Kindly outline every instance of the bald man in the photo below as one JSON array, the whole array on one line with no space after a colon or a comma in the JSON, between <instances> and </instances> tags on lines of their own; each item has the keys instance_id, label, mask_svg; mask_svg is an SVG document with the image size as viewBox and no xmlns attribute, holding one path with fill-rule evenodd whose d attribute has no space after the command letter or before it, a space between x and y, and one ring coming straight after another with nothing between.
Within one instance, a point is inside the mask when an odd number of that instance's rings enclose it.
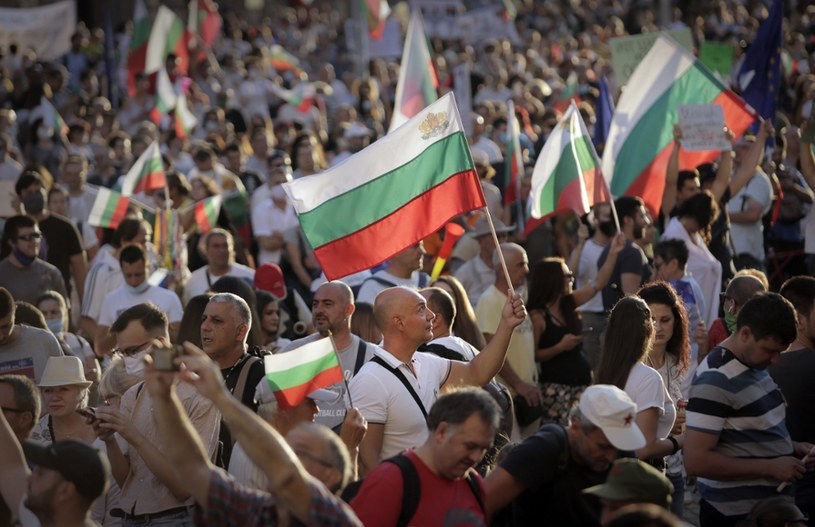
<instances>
[{"instance_id":1,"label":"bald man","mask_svg":"<svg viewBox=\"0 0 815 527\"><path fill-rule=\"evenodd\" d=\"M369 424L367 433L360 446L360 471L364 476L384 459L394 456L403 450L423 444L428 435L426 420L427 412L439 395L440 391L456 386L484 386L502 368L513 329L525 320L526 310L519 295L509 296L503 307L501 321L493 338L484 350L469 363L449 360L427 353L416 353L417 347L433 339L433 322L435 315L427 306L425 298L416 291L406 287L395 287L383 290L376 298L374 312L376 323L383 335L383 347L377 349L372 360L365 364L350 384L352 400Z\"/></svg>"},{"instance_id":2,"label":"bald man","mask_svg":"<svg viewBox=\"0 0 815 527\"><path fill-rule=\"evenodd\" d=\"M373 357L376 346L363 340L351 333L351 319L355 309L353 293L349 286L340 281L332 281L321 285L315 293L312 303L312 322L316 333L292 342L284 348L283 352L288 352L321 338L332 335L339 357L345 380L327 388L337 393L337 398L335 402L322 403L315 422L333 429L338 432L345 417L347 406L346 386L367 361Z\"/></svg>"}]
</instances>

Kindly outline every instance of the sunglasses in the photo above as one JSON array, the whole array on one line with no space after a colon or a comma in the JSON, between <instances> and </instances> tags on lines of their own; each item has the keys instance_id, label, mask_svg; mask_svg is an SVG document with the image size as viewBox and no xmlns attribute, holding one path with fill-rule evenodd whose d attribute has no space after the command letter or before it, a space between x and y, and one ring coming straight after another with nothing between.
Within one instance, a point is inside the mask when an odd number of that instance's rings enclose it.
<instances>
[{"instance_id":1,"label":"sunglasses","mask_svg":"<svg viewBox=\"0 0 815 527\"><path fill-rule=\"evenodd\" d=\"M32 241L38 240L42 238L42 233L38 232L31 232L33 233L29 233L17 236L17 240Z\"/></svg>"}]
</instances>

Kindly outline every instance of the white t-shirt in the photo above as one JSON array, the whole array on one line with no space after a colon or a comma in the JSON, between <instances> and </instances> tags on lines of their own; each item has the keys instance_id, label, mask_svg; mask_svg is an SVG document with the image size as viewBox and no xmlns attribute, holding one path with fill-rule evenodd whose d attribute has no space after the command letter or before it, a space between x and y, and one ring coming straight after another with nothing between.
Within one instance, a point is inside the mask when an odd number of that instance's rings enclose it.
<instances>
[{"instance_id":1,"label":"white t-shirt","mask_svg":"<svg viewBox=\"0 0 815 527\"><path fill-rule=\"evenodd\" d=\"M580 256L578 273L576 277L575 289L579 289L589 284L594 284L596 280L598 272L598 267L597 262L605 247L591 238L586 240ZM602 294L599 290L589 301L578 307L580 312L600 313L604 312Z\"/></svg>"},{"instance_id":2,"label":"white t-shirt","mask_svg":"<svg viewBox=\"0 0 815 527\"><path fill-rule=\"evenodd\" d=\"M421 446L429 435L424 415L414 399L403 384L392 372L375 362L368 362L360 370L350 383L351 398L361 413L369 423L384 425L384 433L380 459L387 459L406 449ZM452 362L429 353L416 352L411 360L413 369L383 349L377 347L375 354L383 359L386 363L402 372L422 402L427 412L438 398L440 389L449 375Z\"/></svg>"},{"instance_id":3,"label":"white t-shirt","mask_svg":"<svg viewBox=\"0 0 815 527\"><path fill-rule=\"evenodd\" d=\"M764 173L759 171L728 203L727 210L730 214L740 212L746 207L747 198L751 198L762 205L762 216L768 212L772 203L772 188L769 179ZM765 255L763 240L763 225L761 219L749 224L731 222L731 238L737 254L749 253L760 261L764 261Z\"/></svg>"},{"instance_id":4,"label":"white t-shirt","mask_svg":"<svg viewBox=\"0 0 815 527\"><path fill-rule=\"evenodd\" d=\"M183 298L185 305L194 296L206 293L214 283L224 276L231 276L245 279L253 283L255 272L256 271L246 266L238 263L233 263L227 273L220 275L215 275L210 272L208 266L201 267L192 273L184 289Z\"/></svg>"},{"instance_id":5,"label":"white t-shirt","mask_svg":"<svg viewBox=\"0 0 815 527\"><path fill-rule=\"evenodd\" d=\"M270 236L277 232L284 234L290 230L298 227L298 221L293 207L287 203L286 209L281 209L274 204L270 198L259 203L252 211L251 219L255 236ZM258 264L261 265L267 263L280 263L282 252L282 248L275 251L270 251L260 248L258 256Z\"/></svg>"},{"instance_id":6,"label":"white t-shirt","mask_svg":"<svg viewBox=\"0 0 815 527\"><path fill-rule=\"evenodd\" d=\"M114 255L103 247L98 254L98 261L92 265L86 277L83 300L81 308L81 315L94 320L98 322L102 309L102 304L106 296L124 285L124 280L120 264Z\"/></svg>"},{"instance_id":7,"label":"white t-shirt","mask_svg":"<svg viewBox=\"0 0 815 527\"><path fill-rule=\"evenodd\" d=\"M676 409L664 383L662 377L658 371L638 361L633 367L627 380L624 391L636 404L638 412L651 408L658 408L659 418L657 432L657 439L667 437L672 429L676 418Z\"/></svg>"},{"instance_id":8,"label":"white t-shirt","mask_svg":"<svg viewBox=\"0 0 815 527\"><path fill-rule=\"evenodd\" d=\"M421 272L415 270L411 275L411 277L406 279L397 277L391 274L385 269L376 272L370 277L365 280L360 288L356 301L358 303L366 303L374 305L376 296L382 291L391 287L400 286L405 286L417 290L421 287L420 284ZM374 278L378 278L392 285L387 285Z\"/></svg>"},{"instance_id":9,"label":"white t-shirt","mask_svg":"<svg viewBox=\"0 0 815 527\"><path fill-rule=\"evenodd\" d=\"M151 285L146 291L140 294L132 294L125 285L104 296L98 321L99 325L110 327L122 312L135 305L148 302L152 302L167 314L170 323L180 322L183 315L183 310L180 299L174 292Z\"/></svg>"}]
</instances>

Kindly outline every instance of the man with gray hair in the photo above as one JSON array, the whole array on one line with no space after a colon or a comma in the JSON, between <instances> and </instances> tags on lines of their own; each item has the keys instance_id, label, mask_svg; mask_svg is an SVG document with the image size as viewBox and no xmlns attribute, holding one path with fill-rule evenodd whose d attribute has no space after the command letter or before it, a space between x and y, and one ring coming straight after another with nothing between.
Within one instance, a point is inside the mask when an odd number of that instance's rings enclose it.
<instances>
[{"instance_id":1,"label":"man with gray hair","mask_svg":"<svg viewBox=\"0 0 815 527\"><path fill-rule=\"evenodd\" d=\"M233 276L243 279L252 285L256 271L244 265L235 262L234 238L230 232L221 228L215 228L204 236L204 251L208 264L193 271L184 288L183 299L185 304L194 296L206 293L219 279L225 276Z\"/></svg>"},{"instance_id":2,"label":"man with gray hair","mask_svg":"<svg viewBox=\"0 0 815 527\"><path fill-rule=\"evenodd\" d=\"M257 408L252 387L256 386L265 375L265 369L263 361L260 357L247 353L247 336L252 323L251 311L246 301L232 293L218 293L211 297L204 311L201 326L201 339L204 352L219 366L227 388L233 396L255 411ZM222 461L224 466L228 466L233 443L227 427L222 422L219 440L223 442L223 454Z\"/></svg>"}]
</instances>

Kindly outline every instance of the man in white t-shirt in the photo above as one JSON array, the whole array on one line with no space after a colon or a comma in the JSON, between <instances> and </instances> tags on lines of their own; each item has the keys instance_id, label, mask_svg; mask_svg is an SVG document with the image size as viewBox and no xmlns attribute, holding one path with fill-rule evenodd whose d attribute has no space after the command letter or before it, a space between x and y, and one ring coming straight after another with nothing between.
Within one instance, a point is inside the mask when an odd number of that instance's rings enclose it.
<instances>
[{"instance_id":1,"label":"man in white t-shirt","mask_svg":"<svg viewBox=\"0 0 815 527\"><path fill-rule=\"evenodd\" d=\"M149 266L143 247L136 245L131 245L122 248L119 254L119 260L125 283L119 288L107 294L103 300L97 325L97 332L95 342L95 348L97 355L101 356L110 352L116 341L116 337L110 333L110 328L119 315L134 305L146 303L152 303L162 310L167 316L169 320L169 329L171 340L175 342L183 313L183 309L179 298L174 292L151 285L147 280Z\"/></svg>"},{"instance_id":2,"label":"man in white t-shirt","mask_svg":"<svg viewBox=\"0 0 815 527\"><path fill-rule=\"evenodd\" d=\"M519 295L508 298L503 306L500 323L490 344L469 363L448 360L429 353L416 353L418 346L433 339L433 320L435 315L427 306L425 298L416 291L406 287L393 287L383 291L375 298L374 317L383 335L382 347L376 349L374 357L364 365L350 383L351 399L369 424L367 432L360 446L360 471L364 476L383 460L409 448L421 445L427 437L426 414L443 389L462 385L483 386L502 368L513 329L526 319L526 311Z\"/></svg>"},{"instance_id":3,"label":"man in white t-shirt","mask_svg":"<svg viewBox=\"0 0 815 527\"><path fill-rule=\"evenodd\" d=\"M423 242L420 241L398 253L389 260L386 268L375 273L364 280L358 294L357 303L367 303L373 305L378 294L385 289L398 286L404 286L417 290L430 284L428 274L422 272L424 249Z\"/></svg>"},{"instance_id":4,"label":"man in white t-shirt","mask_svg":"<svg viewBox=\"0 0 815 527\"><path fill-rule=\"evenodd\" d=\"M755 174L746 185L735 195L731 198L727 205L727 210L731 225L731 239L737 256L744 254L750 255L763 264L765 257L762 217L769 211L772 204L773 192L770 180L763 171L757 169Z\"/></svg>"},{"instance_id":5,"label":"man in white t-shirt","mask_svg":"<svg viewBox=\"0 0 815 527\"><path fill-rule=\"evenodd\" d=\"M478 255L462 264L454 273L454 277L460 281L466 292L471 304L475 307L482 293L495 282L495 272L492 266L492 260L495 249L495 243L492 237L486 218L482 217L477 221L471 234L478 244L479 248ZM506 226L501 220L496 218L493 225L500 244L505 241L514 228Z\"/></svg>"},{"instance_id":6,"label":"man in white t-shirt","mask_svg":"<svg viewBox=\"0 0 815 527\"><path fill-rule=\"evenodd\" d=\"M206 293L214 283L224 276L232 276L244 279L249 283L253 283L255 271L244 265L235 262L234 240L230 232L220 228L215 228L205 236L205 256L209 264L194 271L191 275L184 289L183 298L185 304L194 296Z\"/></svg>"},{"instance_id":7,"label":"man in white t-shirt","mask_svg":"<svg viewBox=\"0 0 815 527\"><path fill-rule=\"evenodd\" d=\"M268 198L257 201L253 200L251 219L255 237L259 246L258 264L273 263L279 264L282 256L282 251L285 246L285 236L287 232L299 226L295 212L281 184L291 180L291 176L284 165L273 171L270 166L268 185L260 188L255 192L268 192Z\"/></svg>"}]
</instances>

